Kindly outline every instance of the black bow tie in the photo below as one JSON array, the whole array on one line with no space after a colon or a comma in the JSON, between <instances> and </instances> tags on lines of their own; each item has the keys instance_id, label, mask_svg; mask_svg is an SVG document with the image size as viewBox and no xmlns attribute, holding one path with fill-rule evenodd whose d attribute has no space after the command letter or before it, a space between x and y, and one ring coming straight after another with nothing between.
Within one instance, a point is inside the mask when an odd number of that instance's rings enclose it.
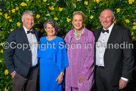
<instances>
[{"instance_id":1,"label":"black bow tie","mask_svg":"<svg viewBox=\"0 0 136 91\"><path fill-rule=\"evenodd\" d=\"M27 31L27 34L31 33L34 34L34 31Z\"/></svg>"},{"instance_id":2,"label":"black bow tie","mask_svg":"<svg viewBox=\"0 0 136 91\"><path fill-rule=\"evenodd\" d=\"M102 33L106 33L105 32L109 33L109 30L106 30L102 29Z\"/></svg>"}]
</instances>

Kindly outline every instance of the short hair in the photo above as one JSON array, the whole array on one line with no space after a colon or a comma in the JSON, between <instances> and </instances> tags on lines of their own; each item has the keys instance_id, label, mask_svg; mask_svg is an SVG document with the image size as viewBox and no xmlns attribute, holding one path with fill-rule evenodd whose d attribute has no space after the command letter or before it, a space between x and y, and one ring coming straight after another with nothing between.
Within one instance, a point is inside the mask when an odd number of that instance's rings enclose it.
<instances>
[{"instance_id":1,"label":"short hair","mask_svg":"<svg viewBox=\"0 0 136 91\"><path fill-rule=\"evenodd\" d=\"M34 16L33 12L29 10L27 10L25 11L24 12L22 15L22 19L23 18L27 15Z\"/></svg>"},{"instance_id":2,"label":"short hair","mask_svg":"<svg viewBox=\"0 0 136 91\"><path fill-rule=\"evenodd\" d=\"M53 28L54 26L55 30L55 34L57 34L60 30L58 23L52 19L47 19L49 20L45 20L47 21L43 24L44 28L44 30L47 26L47 24L51 24Z\"/></svg>"},{"instance_id":3,"label":"short hair","mask_svg":"<svg viewBox=\"0 0 136 91\"><path fill-rule=\"evenodd\" d=\"M73 17L76 15L81 15L83 17L83 21L85 16L84 13L81 11L74 11L72 18L73 21Z\"/></svg>"},{"instance_id":4,"label":"short hair","mask_svg":"<svg viewBox=\"0 0 136 91\"><path fill-rule=\"evenodd\" d=\"M106 11L110 11L111 12L113 17L115 17L113 11L110 9L105 9L101 12L100 17L102 13L102 12Z\"/></svg>"}]
</instances>

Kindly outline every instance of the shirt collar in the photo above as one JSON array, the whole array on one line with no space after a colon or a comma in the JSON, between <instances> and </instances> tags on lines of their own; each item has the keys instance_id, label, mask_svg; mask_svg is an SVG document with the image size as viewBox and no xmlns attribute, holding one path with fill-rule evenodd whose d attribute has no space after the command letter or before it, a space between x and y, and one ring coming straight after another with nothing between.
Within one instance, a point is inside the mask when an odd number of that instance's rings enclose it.
<instances>
[{"instance_id":1,"label":"shirt collar","mask_svg":"<svg viewBox=\"0 0 136 91\"><path fill-rule=\"evenodd\" d=\"M23 28L24 28L26 35L28 30L29 31L24 25ZM29 30L32 31L33 31L33 29Z\"/></svg>"},{"instance_id":2,"label":"shirt collar","mask_svg":"<svg viewBox=\"0 0 136 91\"><path fill-rule=\"evenodd\" d=\"M114 25L114 23L112 23L112 24L108 29L102 28L105 30L109 30L109 32L110 34Z\"/></svg>"}]
</instances>

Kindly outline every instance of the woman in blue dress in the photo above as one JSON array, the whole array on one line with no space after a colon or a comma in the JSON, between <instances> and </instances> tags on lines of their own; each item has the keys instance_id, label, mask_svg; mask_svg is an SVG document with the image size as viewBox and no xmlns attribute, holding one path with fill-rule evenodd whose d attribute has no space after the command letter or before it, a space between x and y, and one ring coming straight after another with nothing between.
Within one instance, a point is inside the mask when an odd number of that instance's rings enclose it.
<instances>
[{"instance_id":1,"label":"woman in blue dress","mask_svg":"<svg viewBox=\"0 0 136 91\"><path fill-rule=\"evenodd\" d=\"M63 88L62 88L64 81L64 71L68 65L68 60L67 56L66 49L64 41L61 37L56 36L56 34L57 34L59 30L59 26L58 25L54 20L51 19L47 20L44 24L44 28L47 34L47 36L41 38L40 41L40 45L38 53L39 62L40 66L40 91L62 91Z\"/></svg>"}]
</instances>

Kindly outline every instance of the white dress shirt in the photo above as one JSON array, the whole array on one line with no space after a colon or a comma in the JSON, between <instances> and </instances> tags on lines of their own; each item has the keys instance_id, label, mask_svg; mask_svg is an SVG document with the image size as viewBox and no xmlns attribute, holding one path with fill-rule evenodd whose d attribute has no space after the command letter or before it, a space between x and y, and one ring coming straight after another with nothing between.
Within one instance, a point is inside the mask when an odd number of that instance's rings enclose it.
<instances>
[{"instance_id":1,"label":"white dress shirt","mask_svg":"<svg viewBox=\"0 0 136 91\"><path fill-rule=\"evenodd\" d=\"M96 65L99 66L104 66L104 55L107 43L110 35L113 27L114 25L114 23L108 28L109 32L109 33L106 32L102 33L101 31L100 36L101 37L99 37L97 42L96 43ZM102 28L105 30L107 29Z\"/></svg>"},{"instance_id":2,"label":"white dress shirt","mask_svg":"<svg viewBox=\"0 0 136 91\"><path fill-rule=\"evenodd\" d=\"M105 30L109 30L109 33L106 32L102 33L101 31L100 36L101 37L99 37L97 42L96 43L96 65L99 66L104 66L102 67L106 66L104 64L104 56L106 48L107 43L109 39L109 37L111 33L112 29L114 25L114 23L107 29L102 28ZM128 79L123 77L120 78L126 81L128 81Z\"/></svg>"},{"instance_id":3,"label":"white dress shirt","mask_svg":"<svg viewBox=\"0 0 136 91\"><path fill-rule=\"evenodd\" d=\"M30 33L28 34L27 35L27 31L34 31L32 30L28 30L23 26L24 29L27 36L27 37L31 51L32 55L32 66L38 65L36 64L38 63L37 60L38 62L37 56L38 46L38 42L36 38L35 34Z\"/></svg>"}]
</instances>

